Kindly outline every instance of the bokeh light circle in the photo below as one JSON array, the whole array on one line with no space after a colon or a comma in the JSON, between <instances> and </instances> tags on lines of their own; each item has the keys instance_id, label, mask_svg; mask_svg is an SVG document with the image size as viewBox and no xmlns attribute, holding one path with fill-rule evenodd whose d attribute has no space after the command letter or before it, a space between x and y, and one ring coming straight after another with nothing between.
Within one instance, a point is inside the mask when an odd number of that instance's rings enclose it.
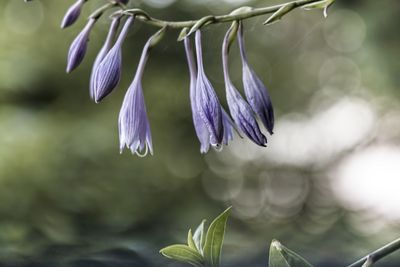
<instances>
[{"instance_id":1,"label":"bokeh light circle","mask_svg":"<svg viewBox=\"0 0 400 267\"><path fill-rule=\"evenodd\" d=\"M331 13L329 17L324 26L324 33L325 39L329 46L339 52L353 52L359 49L363 43L366 37L366 31L367 33L366 25L362 17L357 13L353 11L344 9Z\"/></svg>"}]
</instances>

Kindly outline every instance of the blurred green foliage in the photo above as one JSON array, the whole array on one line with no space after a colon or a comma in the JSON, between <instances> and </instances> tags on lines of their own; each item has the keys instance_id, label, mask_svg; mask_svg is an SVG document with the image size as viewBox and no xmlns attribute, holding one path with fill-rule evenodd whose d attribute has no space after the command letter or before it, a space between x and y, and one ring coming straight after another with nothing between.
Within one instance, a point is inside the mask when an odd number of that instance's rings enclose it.
<instances>
[{"instance_id":1,"label":"blurred green foliage","mask_svg":"<svg viewBox=\"0 0 400 267\"><path fill-rule=\"evenodd\" d=\"M152 53L142 82L152 130L155 155L142 160L127 153L119 154L117 118L125 91L133 77L142 46L156 28L136 22L124 47L124 68L123 79L117 90L100 105L93 104L89 99L88 84L91 65L105 37L108 21L104 18L92 33L89 52L82 66L70 76L65 74L66 54L70 43L84 24L84 19L68 30L60 30L59 25L64 12L73 1L38 0L28 4L15 0L2 0L0 7L0 261L18 263L95 259L100 262L109 260L106 251L129 251L134 257L146 259L139 266L167 265L158 253L159 248L182 239L182 231L202 218L218 213L223 207L233 205L231 235L226 239L225 262L246 266L263 266L265 245L273 238L278 238L313 262L326 266L347 262L392 239L399 231L399 208L383 214L368 206L352 205L342 201L335 188L336 177L333 172L347 156L373 145L385 144L396 149L400 143L399 81L399 1L339 1L331 8L329 17L325 20L319 11L297 11L278 23L267 27L261 24L266 18L253 18L245 23L247 47L251 62L270 90L278 116L277 132L269 141L269 148L261 150L239 140L221 153L211 152L205 156L201 155L192 125L189 102L189 78L182 44L175 42L179 32L171 31ZM266 6L280 1L150 1L130 1L156 17L175 20L199 17L211 13L218 14L227 13L241 5ZM338 102L349 108L359 103L374 113L345 113L343 118L357 118L336 128L345 138L326 141L314 128L303 128ZM222 38L228 25L218 25L205 29L204 40L206 70L221 99L225 103L220 54ZM240 58L232 56L232 78L240 86ZM320 128L333 135L329 127L333 121L321 118ZM102 1L89 1L84 16ZM346 138L355 136L354 130L366 128L356 141ZM110 258L124 258L119 253ZM235 46L231 54L239 54ZM370 128L364 126L370 118Z\"/></svg>"}]
</instances>

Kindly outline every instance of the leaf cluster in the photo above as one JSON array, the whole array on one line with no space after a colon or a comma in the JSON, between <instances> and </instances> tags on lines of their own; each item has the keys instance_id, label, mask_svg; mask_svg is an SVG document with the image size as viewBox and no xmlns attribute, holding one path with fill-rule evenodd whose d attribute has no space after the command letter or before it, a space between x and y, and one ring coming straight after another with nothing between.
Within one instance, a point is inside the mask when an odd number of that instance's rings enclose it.
<instances>
[{"instance_id":1,"label":"leaf cluster","mask_svg":"<svg viewBox=\"0 0 400 267\"><path fill-rule=\"evenodd\" d=\"M227 221L230 213L231 208L228 208L211 223L206 231L206 222L204 219L193 234L191 229L188 231L187 244L178 244L172 245L160 250L160 253L167 258L186 263L198 267L219 267L223 243ZM282 245L279 241L273 240L270 247L269 256L269 267L311 267L313 266L300 256Z\"/></svg>"}]
</instances>

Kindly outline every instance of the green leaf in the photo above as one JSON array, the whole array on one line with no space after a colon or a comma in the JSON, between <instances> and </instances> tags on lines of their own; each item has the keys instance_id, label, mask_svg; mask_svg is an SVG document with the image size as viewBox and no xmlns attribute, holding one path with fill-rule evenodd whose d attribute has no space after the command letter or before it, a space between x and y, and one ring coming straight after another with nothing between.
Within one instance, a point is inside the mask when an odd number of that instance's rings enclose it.
<instances>
[{"instance_id":1,"label":"green leaf","mask_svg":"<svg viewBox=\"0 0 400 267\"><path fill-rule=\"evenodd\" d=\"M188 233L187 242L189 247L197 251L198 251L198 249L194 241L193 236L191 228Z\"/></svg>"},{"instance_id":2,"label":"green leaf","mask_svg":"<svg viewBox=\"0 0 400 267\"><path fill-rule=\"evenodd\" d=\"M219 267L220 259L222 248L227 220L229 216L231 208L229 208L216 218L210 225L207 232L206 237L204 248L204 257L207 263L211 267Z\"/></svg>"},{"instance_id":3,"label":"green leaf","mask_svg":"<svg viewBox=\"0 0 400 267\"><path fill-rule=\"evenodd\" d=\"M172 245L160 250L160 253L164 256L171 259L182 262L190 264L197 267L202 267L204 263L203 257L195 250L185 245Z\"/></svg>"},{"instance_id":4,"label":"green leaf","mask_svg":"<svg viewBox=\"0 0 400 267\"><path fill-rule=\"evenodd\" d=\"M300 256L294 252L283 246L279 241L273 240L271 244L270 250L269 261L269 267L311 267L313 266Z\"/></svg>"},{"instance_id":5,"label":"green leaf","mask_svg":"<svg viewBox=\"0 0 400 267\"><path fill-rule=\"evenodd\" d=\"M199 226L197 228L194 233L193 238L197 248L200 253L203 254L203 249L205 242L205 226L206 220L203 220Z\"/></svg>"}]
</instances>

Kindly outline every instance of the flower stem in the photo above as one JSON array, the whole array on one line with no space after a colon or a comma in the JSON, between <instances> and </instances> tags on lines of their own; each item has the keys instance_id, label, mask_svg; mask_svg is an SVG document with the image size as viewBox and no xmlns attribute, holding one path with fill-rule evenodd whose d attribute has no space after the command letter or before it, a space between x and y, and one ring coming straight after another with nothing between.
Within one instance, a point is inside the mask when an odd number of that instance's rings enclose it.
<instances>
[{"instance_id":1,"label":"flower stem","mask_svg":"<svg viewBox=\"0 0 400 267\"><path fill-rule=\"evenodd\" d=\"M268 7L256 8L250 9L249 11L241 12L238 14L230 14L217 16L213 17L214 19L208 24L214 24L232 22L232 21L248 19L254 17L268 14L273 13L279 10L283 6L288 4L292 4L295 9L303 6L309 4L321 1L319 0L298 0L287 3ZM167 21L151 17L152 16L137 16L136 18L148 24L158 27L165 27L178 29L187 28L193 27L199 20L175 21ZM138 9L125 9L124 13L128 13L132 12L135 13Z\"/></svg>"},{"instance_id":2,"label":"flower stem","mask_svg":"<svg viewBox=\"0 0 400 267\"><path fill-rule=\"evenodd\" d=\"M396 251L400 249L400 237L392 242L378 249L366 256L352 264L347 266L348 267L359 267L364 266L362 265L368 261L369 261L370 266L378 261L383 258Z\"/></svg>"}]
</instances>

